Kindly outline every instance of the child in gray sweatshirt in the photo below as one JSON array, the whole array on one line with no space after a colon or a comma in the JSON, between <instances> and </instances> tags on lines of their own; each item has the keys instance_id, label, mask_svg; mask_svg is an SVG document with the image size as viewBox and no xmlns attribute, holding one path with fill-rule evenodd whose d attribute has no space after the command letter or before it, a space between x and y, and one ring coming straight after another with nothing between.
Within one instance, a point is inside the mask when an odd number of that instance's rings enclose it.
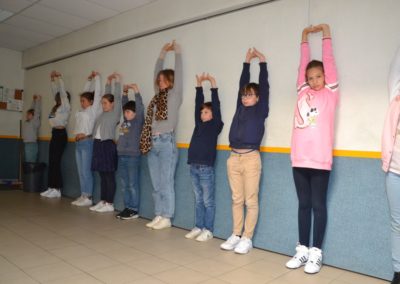
<instances>
[{"instance_id":1,"label":"child in gray sweatshirt","mask_svg":"<svg viewBox=\"0 0 400 284\"><path fill-rule=\"evenodd\" d=\"M119 137L117 145L118 157L118 171L124 198L125 209L116 216L118 218L124 220L136 218L138 217L139 205L139 174L141 153L140 150L140 136L142 131L144 120L144 107L138 87L135 83L128 85L124 85L124 90L122 98L122 107L124 118L124 120L119 129ZM135 94L135 101L129 101L128 94L129 89L133 90Z\"/></svg>"},{"instance_id":2,"label":"child in gray sweatshirt","mask_svg":"<svg viewBox=\"0 0 400 284\"><path fill-rule=\"evenodd\" d=\"M38 130L40 126L41 101L41 97L38 95L34 95L32 103L31 108L27 110L26 115L26 119L22 125L22 136L24 144L24 161L27 162L33 163L37 162L38 154L38 144L37 142Z\"/></svg>"}]
</instances>

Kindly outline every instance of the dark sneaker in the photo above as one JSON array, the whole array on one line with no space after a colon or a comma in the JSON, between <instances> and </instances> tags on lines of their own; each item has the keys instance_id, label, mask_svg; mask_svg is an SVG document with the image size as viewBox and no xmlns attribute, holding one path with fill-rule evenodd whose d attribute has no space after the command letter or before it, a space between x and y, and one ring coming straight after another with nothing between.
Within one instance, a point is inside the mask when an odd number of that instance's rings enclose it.
<instances>
[{"instance_id":1,"label":"dark sneaker","mask_svg":"<svg viewBox=\"0 0 400 284\"><path fill-rule=\"evenodd\" d=\"M121 214L121 217L119 217L123 220L126 220L138 218L139 216L137 211L130 209L126 209L126 211L124 210L126 212L122 212L125 214Z\"/></svg>"},{"instance_id":2,"label":"dark sneaker","mask_svg":"<svg viewBox=\"0 0 400 284\"><path fill-rule=\"evenodd\" d=\"M118 214L116 216L117 219L121 219L121 217L127 215L128 213L126 212L130 209L126 208Z\"/></svg>"}]
</instances>

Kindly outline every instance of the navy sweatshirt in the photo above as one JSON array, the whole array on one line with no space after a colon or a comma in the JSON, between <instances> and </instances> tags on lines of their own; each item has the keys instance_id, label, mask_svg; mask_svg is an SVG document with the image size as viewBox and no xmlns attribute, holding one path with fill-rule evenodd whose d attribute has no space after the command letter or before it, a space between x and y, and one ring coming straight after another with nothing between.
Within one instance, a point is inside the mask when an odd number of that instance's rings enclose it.
<instances>
[{"instance_id":1,"label":"navy sweatshirt","mask_svg":"<svg viewBox=\"0 0 400 284\"><path fill-rule=\"evenodd\" d=\"M216 148L218 136L222 130L224 124L221 117L220 104L217 88L211 88L212 106L212 111L213 119L206 122L202 122L201 117L201 107L204 102L203 87L196 87L195 112L195 125L188 153L188 164L198 164L210 166L213 166L216 158Z\"/></svg>"},{"instance_id":2,"label":"navy sweatshirt","mask_svg":"<svg viewBox=\"0 0 400 284\"><path fill-rule=\"evenodd\" d=\"M126 120L125 118L119 129L119 138L117 143L117 147L118 155L136 156L140 156L141 154L139 149L140 139L144 121L144 107L140 93L135 93L135 109L136 117L132 120ZM122 95L122 106L126 104L129 100L127 95Z\"/></svg>"},{"instance_id":3,"label":"navy sweatshirt","mask_svg":"<svg viewBox=\"0 0 400 284\"><path fill-rule=\"evenodd\" d=\"M252 149L259 150L265 129L264 121L268 117L269 109L269 88L267 66L266 62L259 63L260 67L259 80L259 101L254 106L246 107L242 104L241 93L242 88L248 84L250 80L250 63L244 63L240 80L236 111L230 128L229 137L230 147L238 149Z\"/></svg>"}]
</instances>

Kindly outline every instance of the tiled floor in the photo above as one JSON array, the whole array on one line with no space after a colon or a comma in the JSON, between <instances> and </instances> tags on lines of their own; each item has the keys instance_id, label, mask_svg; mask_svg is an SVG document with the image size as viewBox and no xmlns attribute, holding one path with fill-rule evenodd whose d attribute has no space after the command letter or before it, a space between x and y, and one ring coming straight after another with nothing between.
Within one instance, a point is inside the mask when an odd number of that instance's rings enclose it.
<instances>
[{"instance_id":1,"label":"tiled floor","mask_svg":"<svg viewBox=\"0 0 400 284\"><path fill-rule=\"evenodd\" d=\"M214 239L206 243L200 243L184 238L185 230L174 228L161 231L153 231L143 226L148 220L141 219L126 221L120 221L114 218L114 214L102 214L91 212L86 208L71 207L69 199L54 200L42 199L36 194L19 191L0 191L0 283L74 283L141 283L145 284L168 283L206 283L210 284L227 283L258 283L287 284L291 283L376 284L389 282L325 266L319 274L312 276L306 275L301 269L292 271L283 267L288 257L260 250L254 249L250 254L242 256L220 250L219 245L223 240Z\"/></svg>"}]
</instances>

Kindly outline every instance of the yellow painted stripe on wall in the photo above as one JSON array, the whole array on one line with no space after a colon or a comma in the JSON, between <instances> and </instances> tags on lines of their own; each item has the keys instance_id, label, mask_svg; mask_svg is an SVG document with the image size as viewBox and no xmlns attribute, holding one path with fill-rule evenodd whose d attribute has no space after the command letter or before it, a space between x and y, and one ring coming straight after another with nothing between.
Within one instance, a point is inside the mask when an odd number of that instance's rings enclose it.
<instances>
[{"instance_id":1,"label":"yellow painted stripe on wall","mask_svg":"<svg viewBox=\"0 0 400 284\"><path fill-rule=\"evenodd\" d=\"M346 150L341 150L335 149L333 152L333 156L340 157L368 158L379 159L381 158L381 152L371 151ZM290 148L286 147L270 147L260 146L260 152L273 153L279 153L290 154ZM0 135L0 139L19 139L19 136ZM217 150L221 150L230 151L230 147L227 145L217 145ZM185 149L189 148L189 143L177 143L177 147ZM38 138L43 141L50 141L50 137L44 136ZM69 138L68 141L71 142L75 142L75 138Z\"/></svg>"}]
</instances>

